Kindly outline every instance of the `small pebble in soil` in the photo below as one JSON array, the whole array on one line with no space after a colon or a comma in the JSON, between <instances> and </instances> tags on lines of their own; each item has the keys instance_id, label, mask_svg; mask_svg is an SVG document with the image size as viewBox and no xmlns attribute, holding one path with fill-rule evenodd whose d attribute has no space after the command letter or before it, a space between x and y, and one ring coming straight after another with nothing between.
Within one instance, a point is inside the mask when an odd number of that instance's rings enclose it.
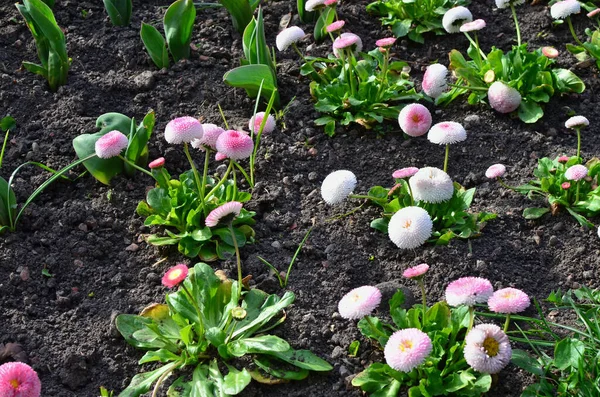
<instances>
[{"instance_id":1,"label":"small pebble in soil","mask_svg":"<svg viewBox=\"0 0 600 397\"><path fill-rule=\"evenodd\" d=\"M558 239L555 235L551 235L553 236L550 236L549 243L550 246L554 246L558 244Z\"/></svg>"}]
</instances>

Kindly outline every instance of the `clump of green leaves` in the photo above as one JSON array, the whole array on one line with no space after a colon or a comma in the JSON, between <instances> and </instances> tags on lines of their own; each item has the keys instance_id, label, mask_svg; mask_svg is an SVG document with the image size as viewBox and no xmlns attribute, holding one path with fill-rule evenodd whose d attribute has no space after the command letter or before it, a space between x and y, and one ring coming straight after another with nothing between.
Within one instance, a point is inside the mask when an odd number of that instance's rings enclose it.
<instances>
[{"instance_id":1,"label":"clump of green leaves","mask_svg":"<svg viewBox=\"0 0 600 397\"><path fill-rule=\"evenodd\" d=\"M103 0L105 8L110 18L112 23L116 26L127 26L130 24L132 11L132 0Z\"/></svg>"},{"instance_id":2,"label":"clump of green leaves","mask_svg":"<svg viewBox=\"0 0 600 397\"><path fill-rule=\"evenodd\" d=\"M219 3L225 7L231 16L234 28L242 35L247 26L253 18L253 14L260 2L260 0L219 0Z\"/></svg>"},{"instance_id":3,"label":"clump of green leaves","mask_svg":"<svg viewBox=\"0 0 600 397\"><path fill-rule=\"evenodd\" d=\"M470 0L425 0L421 1L403 0L377 0L367 6L367 11L381 17L382 24L390 27L395 36L399 38L407 36L411 40L420 43L424 43L424 34L430 32L436 35L447 34L442 25L442 17L449 9L458 6L464 6L469 4Z\"/></svg>"},{"instance_id":4,"label":"clump of green leaves","mask_svg":"<svg viewBox=\"0 0 600 397\"><path fill-rule=\"evenodd\" d=\"M66 84L70 61L67 54L65 37L61 29L56 22L54 15L50 7L40 0L23 0L23 4L16 4L17 8L23 17L35 40L38 56L41 64L37 64L24 61L22 66L29 71L45 78L48 82L50 90L54 92L61 86Z\"/></svg>"},{"instance_id":5,"label":"clump of green leaves","mask_svg":"<svg viewBox=\"0 0 600 397\"><path fill-rule=\"evenodd\" d=\"M196 15L196 9L192 0L177 0L169 6L164 17L163 22L165 37L153 26L142 22L141 33L141 38L152 60L158 68L169 68L169 52L176 63L180 60L189 58L191 38Z\"/></svg>"},{"instance_id":6,"label":"clump of green leaves","mask_svg":"<svg viewBox=\"0 0 600 397\"><path fill-rule=\"evenodd\" d=\"M217 276L209 266L200 262L191 269L180 290L166 295L166 304L155 304L150 306L139 315L120 314L116 319L116 326L127 342L136 347L147 351L138 363L161 363L158 367L149 372L136 375L120 396L139 396L149 391L153 384L155 394L168 376L178 370L191 369L191 374L183 374L172 383L166 394L184 396L230 396L240 394L252 379L269 384L305 379L311 371L328 371L332 369L331 365L307 350L295 350L283 339L267 332L285 320L285 308L292 304L295 298L294 294L288 291L281 297L253 289L240 294L237 283L221 275ZM253 368L248 367L249 362L254 363Z\"/></svg>"}]
</instances>

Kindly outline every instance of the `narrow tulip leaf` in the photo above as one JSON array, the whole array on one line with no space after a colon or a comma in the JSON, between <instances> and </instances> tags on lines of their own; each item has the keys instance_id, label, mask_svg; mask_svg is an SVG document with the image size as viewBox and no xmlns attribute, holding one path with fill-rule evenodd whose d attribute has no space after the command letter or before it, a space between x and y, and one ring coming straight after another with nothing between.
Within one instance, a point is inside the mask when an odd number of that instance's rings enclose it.
<instances>
[{"instance_id":1,"label":"narrow tulip leaf","mask_svg":"<svg viewBox=\"0 0 600 397\"><path fill-rule=\"evenodd\" d=\"M335 8L330 7L326 7L324 11L320 15L315 25L313 34L316 41L320 41L329 36L326 30L326 27L331 24L334 20L336 15Z\"/></svg>"},{"instance_id":2,"label":"narrow tulip leaf","mask_svg":"<svg viewBox=\"0 0 600 397\"><path fill-rule=\"evenodd\" d=\"M48 70L41 65L25 61L24 62L23 60L22 65L28 71L41 76L47 79L48 77Z\"/></svg>"},{"instance_id":3,"label":"narrow tulip leaf","mask_svg":"<svg viewBox=\"0 0 600 397\"><path fill-rule=\"evenodd\" d=\"M251 7L250 1L246 0L219 0L220 3L226 8L229 13L231 17L234 28L241 34L243 34L244 30L249 23L252 19L253 11L255 7Z\"/></svg>"},{"instance_id":4,"label":"narrow tulip leaf","mask_svg":"<svg viewBox=\"0 0 600 397\"><path fill-rule=\"evenodd\" d=\"M158 30L154 27L145 23L142 23L140 35L146 49L152 60L157 67L161 69L169 67L169 62L168 53L165 40Z\"/></svg>"},{"instance_id":5,"label":"narrow tulip leaf","mask_svg":"<svg viewBox=\"0 0 600 397\"><path fill-rule=\"evenodd\" d=\"M301 22L306 24L313 23L317 19L318 13L313 11L311 12L306 11L305 6L306 0L297 0L297 6L298 16Z\"/></svg>"},{"instance_id":6,"label":"narrow tulip leaf","mask_svg":"<svg viewBox=\"0 0 600 397\"><path fill-rule=\"evenodd\" d=\"M164 18L164 27L166 39L168 46L170 52L176 62L180 60L189 58L190 52L190 47L192 31L196 15L196 9L192 0L177 0L168 8Z\"/></svg>"},{"instance_id":7,"label":"narrow tulip leaf","mask_svg":"<svg viewBox=\"0 0 600 397\"><path fill-rule=\"evenodd\" d=\"M114 26L125 26L129 25L131 17L132 9L132 0L103 0L106 10Z\"/></svg>"}]
</instances>

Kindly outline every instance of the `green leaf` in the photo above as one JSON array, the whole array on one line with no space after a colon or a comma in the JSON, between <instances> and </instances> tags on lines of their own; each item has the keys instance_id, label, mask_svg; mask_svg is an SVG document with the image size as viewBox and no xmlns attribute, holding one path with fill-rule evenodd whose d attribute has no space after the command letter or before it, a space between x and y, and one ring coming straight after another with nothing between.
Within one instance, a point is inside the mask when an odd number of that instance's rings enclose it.
<instances>
[{"instance_id":1,"label":"green leaf","mask_svg":"<svg viewBox=\"0 0 600 397\"><path fill-rule=\"evenodd\" d=\"M119 394L119 397L137 397L149 391L152 384L165 374L170 372L177 368L182 363L178 361L161 367L153 371L135 375L128 387Z\"/></svg>"},{"instance_id":2,"label":"green leaf","mask_svg":"<svg viewBox=\"0 0 600 397\"><path fill-rule=\"evenodd\" d=\"M356 340L355 340L349 345L348 350L348 355L351 357L356 357L358 353L360 346L360 341Z\"/></svg>"},{"instance_id":3,"label":"green leaf","mask_svg":"<svg viewBox=\"0 0 600 397\"><path fill-rule=\"evenodd\" d=\"M321 11L318 19L315 25L313 35L316 42L322 41L326 37L328 37L328 34L326 30L326 27L331 24L334 20L336 16L336 12L335 7L327 7Z\"/></svg>"},{"instance_id":4,"label":"green leaf","mask_svg":"<svg viewBox=\"0 0 600 397\"><path fill-rule=\"evenodd\" d=\"M155 333L144 333L153 322L153 320L151 319L135 315L125 314L121 314L116 317L115 322L116 327L126 341L134 347L148 349L155 348L159 349L165 347L165 343L159 339L157 339ZM141 337L146 335L149 337Z\"/></svg>"},{"instance_id":5,"label":"green leaf","mask_svg":"<svg viewBox=\"0 0 600 397\"><path fill-rule=\"evenodd\" d=\"M370 223L370 227L375 229L385 234L387 234L388 230L389 218L377 218Z\"/></svg>"},{"instance_id":6,"label":"green leaf","mask_svg":"<svg viewBox=\"0 0 600 397\"><path fill-rule=\"evenodd\" d=\"M519 117L523 122L528 123L534 123L540 119L544 115L542 108L536 102L523 100L519 106L518 111Z\"/></svg>"},{"instance_id":7,"label":"green leaf","mask_svg":"<svg viewBox=\"0 0 600 397\"><path fill-rule=\"evenodd\" d=\"M526 219L537 219L539 218L550 211L550 209L546 207L547 208L526 208L523 212L523 217Z\"/></svg>"},{"instance_id":8,"label":"green leaf","mask_svg":"<svg viewBox=\"0 0 600 397\"><path fill-rule=\"evenodd\" d=\"M526 352L522 350L518 349L514 349L512 352L511 362L515 365L535 375L539 376L543 376L545 372L543 366Z\"/></svg>"},{"instance_id":9,"label":"green leaf","mask_svg":"<svg viewBox=\"0 0 600 397\"><path fill-rule=\"evenodd\" d=\"M146 49L152 60L157 67L161 69L169 67L169 60L166 42L161 33L153 26L142 22L142 25L140 35Z\"/></svg>"},{"instance_id":10,"label":"green leaf","mask_svg":"<svg viewBox=\"0 0 600 397\"><path fill-rule=\"evenodd\" d=\"M0 176L0 226L11 226L9 219L14 219L15 217L17 203L15 194L13 189L9 185L7 181Z\"/></svg>"},{"instance_id":11,"label":"green leaf","mask_svg":"<svg viewBox=\"0 0 600 397\"><path fill-rule=\"evenodd\" d=\"M320 372L331 371L333 368L328 362L320 358L310 351L308 350L298 350L290 349L283 352L272 352L268 354L288 363L300 368Z\"/></svg>"},{"instance_id":12,"label":"green leaf","mask_svg":"<svg viewBox=\"0 0 600 397\"><path fill-rule=\"evenodd\" d=\"M274 335L265 335L261 336L235 340L227 344L228 353L236 357L240 357L246 354L255 353L269 354L277 352L283 352L289 350L290 348L289 344L284 340Z\"/></svg>"},{"instance_id":13,"label":"green leaf","mask_svg":"<svg viewBox=\"0 0 600 397\"><path fill-rule=\"evenodd\" d=\"M133 163L144 167L147 160L148 150L147 144L152 134L155 123L155 116L154 111L150 110L145 116L142 123L138 126L135 125L135 122L132 118L131 131L128 137L129 139L129 143L124 155L124 157ZM135 173L135 168L128 164L124 163L126 174L131 176Z\"/></svg>"},{"instance_id":14,"label":"green leaf","mask_svg":"<svg viewBox=\"0 0 600 397\"><path fill-rule=\"evenodd\" d=\"M227 72L223 77L224 82L229 85L234 87L246 89L250 95L258 96L258 91L261 84L263 84L261 94L265 100L269 100L275 91L275 99L274 106L278 108L279 106L279 94L276 87L276 81L275 81L270 67L262 64L254 64L252 65L246 65L235 68Z\"/></svg>"},{"instance_id":15,"label":"green leaf","mask_svg":"<svg viewBox=\"0 0 600 397\"><path fill-rule=\"evenodd\" d=\"M114 26L125 26L129 25L131 17L132 9L132 0L103 0L106 10Z\"/></svg>"},{"instance_id":16,"label":"green leaf","mask_svg":"<svg viewBox=\"0 0 600 397\"><path fill-rule=\"evenodd\" d=\"M558 342L555 347L554 354L554 362L557 368L561 370L564 370L570 367L578 370L580 361L584 359L585 348L585 343L576 339L568 337Z\"/></svg>"},{"instance_id":17,"label":"green leaf","mask_svg":"<svg viewBox=\"0 0 600 397\"><path fill-rule=\"evenodd\" d=\"M280 298L275 295L270 295L260 309L260 312L256 318L251 319L249 312L246 319L239 323L243 324L233 333L233 339L250 335L261 328L275 316L292 303L295 299L295 295L290 291L286 291L284 295Z\"/></svg>"},{"instance_id":18,"label":"green leaf","mask_svg":"<svg viewBox=\"0 0 600 397\"><path fill-rule=\"evenodd\" d=\"M258 356L254 358L254 363L271 377L280 379L291 380L302 380L309 376L309 371L302 368L289 369L289 365L275 358L264 355L262 356Z\"/></svg>"},{"instance_id":19,"label":"green leaf","mask_svg":"<svg viewBox=\"0 0 600 397\"><path fill-rule=\"evenodd\" d=\"M14 118L10 116L6 116L1 119L0 120L0 129L5 132L7 132L16 128L16 122Z\"/></svg>"},{"instance_id":20,"label":"green leaf","mask_svg":"<svg viewBox=\"0 0 600 397\"><path fill-rule=\"evenodd\" d=\"M252 379L250 374L244 367L241 372L234 367L228 365L229 373L225 375L223 379L222 392L231 395L236 395L243 391L247 385L251 382Z\"/></svg>"},{"instance_id":21,"label":"green leaf","mask_svg":"<svg viewBox=\"0 0 600 397\"><path fill-rule=\"evenodd\" d=\"M244 30L251 20L253 11L250 4L248 0L219 0L220 3L226 8L229 13L231 17L234 28L241 34L243 34Z\"/></svg>"},{"instance_id":22,"label":"green leaf","mask_svg":"<svg viewBox=\"0 0 600 397\"><path fill-rule=\"evenodd\" d=\"M181 357L177 355L166 349L161 349L154 351L149 351L140 359L139 363L140 365L145 363L158 361L164 363L171 361L176 361L181 359Z\"/></svg>"},{"instance_id":23,"label":"green leaf","mask_svg":"<svg viewBox=\"0 0 600 397\"><path fill-rule=\"evenodd\" d=\"M576 75L572 71L565 69L553 69L552 72L556 80L556 85L558 90L563 93L569 92L582 93L585 89L585 85L583 81Z\"/></svg>"},{"instance_id":24,"label":"green leaf","mask_svg":"<svg viewBox=\"0 0 600 397\"><path fill-rule=\"evenodd\" d=\"M412 20L408 19L404 19L393 24L391 29L395 36L399 38L405 36L409 33L412 22Z\"/></svg>"},{"instance_id":25,"label":"green leaf","mask_svg":"<svg viewBox=\"0 0 600 397\"><path fill-rule=\"evenodd\" d=\"M190 47L192 31L196 15L196 9L192 0L177 0L168 8L163 20L166 39L169 51L173 57L175 62L180 60L189 58L190 52Z\"/></svg>"}]
</instances>

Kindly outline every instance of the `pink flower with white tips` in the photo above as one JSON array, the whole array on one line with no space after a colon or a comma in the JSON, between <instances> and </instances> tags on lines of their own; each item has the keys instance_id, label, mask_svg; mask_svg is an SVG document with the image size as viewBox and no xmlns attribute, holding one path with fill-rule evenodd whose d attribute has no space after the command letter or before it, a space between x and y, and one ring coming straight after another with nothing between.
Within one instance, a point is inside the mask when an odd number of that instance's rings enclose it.
<instances>
[{"instance_id":1,"label":"pink flower with white tips","mask_svg":"<svg viewBox=\"0 0 600 397\"><path fill-rule=\"evenodd\" d=\"M428 131L432 123L432 117L430 111L425 106L415 103L406 106L401 110L398 119L399 124L403 132L410 136L415 137L423 135Z\"/></svg>"},{"instance_id":2,"label":"pink flower with white tips","mask_svg":"<svg viewBox=\"0 0 600 397\"><path fill-rule=\"evenodd\" d=\"M119 131L115 130L107 133L98 139L95 144L95 152L98 157L102 159L106 159L114 157L120 155L123 150L127 148L129 142L127 137Z\"/></svg>"},{"instance_id":3,"label":"pink flower with white tips","mask_svg":"<svg viewBox=\"0 0 600 397\"><path fill-rule=\"evenodd\" d=\"M416 174L419 170L419 168L415 167L406 167L395 171L392 175L393 178L397 179L401 179L408 178Z\"/></svg>"},{"instance_id":4,"label":"pink flower with white tips","mask_svg":"<svg viewBox=\"0 0 600 397\"><path fill-rule=\"evenodd\" d=\"M154 169L163 167L165 163L165 158L163 157L159 157L161 158L158 158L149 163L148 167L151 169Z\"/></svg>"},{"instance_id":5,"label":"pink flower with white tips","mask_svg":"<svg viewBox=\"0 0 600 397\"><path fill-rule=\"evenodd\" d=\"M411 267L407 269L403 272L403 277L408 278L410 279L419 277L425 274L429 269L429 265L424 263Z\"/></svg>"},{"instance_id":6,"label":"pink flower with white tips","mask_svg":"<svg viewBox=\"0 0 600 397\"><path fill-rule=\"evenodd\" d=\"M541 52L542 50L542 54L548 58L552 58L550 59L557 58L559 55L559 51L555 49L556 48L549 46L545 46L547 47L542 47Z\"/></svg>"},{"instance_id":7,"label":"pink flower with white tips","mask_svg":"<svg viewBox=\"0 0 600 397\"><path fill-rule=\"evenodd\" d=\"M490 179L495 179L503 176L506 172L506 167L502 164L494 164L487 169L485 173L485 176Z\"/></svg>"},{"instance_id":8,"label":"pink flower with white tips","mask_svg":"<svg viewBox=\"0 0 600 397\"><path fill-rule=\"evenodd\" d=\"M352 33L346 32L347 33L342 33L339 37L334 40L333 46L333 52L336 57L340 56L339 50L344 49L349 47L353 48L353 52L356 54L362 50L363 46L362 40L357 35Z\"/></svg>"},{"instance_id":9,"label":"pink flower with white tips","mask_svg":"<svg viewBox=\"0 0 600 397\"><path fill-rule=\"evenodd\" d=\"M493 287L488 279L477 277L463 277L451 282L447 287L445 291L446 302L451 306L458 306L463 305L472 306L477 303L486 303L493 293Z\"/></svg>"},{"instance_id":10,"label":"pink flower with white tips","mask_svg":"<svg viewBox=\"0 0 600 397\"><path fill-rule=\"evenodd\" d=\"M579 116L574 116L568 119L565 123L565 127L571 129L576 129L585 127L589 126L589 121L586 117L578 115Z\"/></svg>"},{"instance_id":11,"label":"pink flower with white tips","mask_svg":"<svg viewBox=\"0 0 600 397\"><path fill-rule=\"evenodd\" d=\"M265 112L259 112L249 120L249 125L248 129L256 134L260 131L259 130L265 116ZM274 131L276 124L274 117L270 114L269 114L266 121L262 132L268 134Z\"/></svg>"},{"instance_id":12,"label":"pink flower with white tips","mask_svg":"<svg viewBox=\"0 0 600 397\"><path fill-rule=\"evenodd\" d=\"M439 64L433 64L427 67L423 78L422 87L425 94L433 98L437 98L444 93L448 87L447 82L448 69L444 65L437 63Z\"/></svg>"},{"instance_id":13,"label":"pink flower with white tips","mask_svg":"<svg viewBox=\"0 0 600 397\"><path fill-rule=\"evenodd\" d=\"M389 47L393 45L396 41L396 38L394 37L390 37L386 38L383 38L376 41L376 46L381 47Z\"/></svg>"},{"instance_id":14,"label":"pink flower with white tips","mask_svg":"<svg viewBox=\"0 0 600 397\"><path fill-rule=\"evenodd\" d=\"M466 131L463 126L459 123L451 121L447 121L445 122L441 122L431 127L428 133L427 137L429 141L435 144L445 145L457 143L466 140L467 136Z\"/></svg>"},{"instance_id":15,"label":"pink flower with white tips","mask_svg":"<svg viewBox=\"0 0 600 397\"><path fill-rule=\"evenodd\" d=\"M0 366L0 396L5 397L40 397L41 393L41 383L37 374L29 365L19 362L9 362Z\"/></svg>"},{"instance_id":16,"label":"pink flower with white tips","mask_svg":"<svg viewBox=\"0 0 600 397\"><path fill-rule=\"evenodd\" d=\"M405 328L394 333L390 337L384 348L384 354L386 362L390 367L398 371L405 372L409 372L423 363L433 349L432 341L428 335L422 331L416 328Z\"/></svg>"},{"instance_id":17,"label":"pink flower with white tips","mask_svg":"<svg viewBox=\"0 0 600 397\"><path fill-rule=\"evenodd\" d=\"M203 130L203 134L202 138L198 139L194 139L191 143L192 147L197 149L204 150L204 147L208 147L213 150L216 148L216 142L218 138L225 130L214 124L206 123L202 124Z\"/></svg>"},{"instance_id":18,"label":"pink flower with white tips","mask_svg":"<svg viewBox=\"0 0 600 397\"><path fill-rule=\"evenodd\" d=\"M234 160L241 160L250 157L254 149L254 144L251 138L242 131L229 130L222 133L218 138L215 146L217 151Z\"/></svg>"},{"instance_id":19,"label":"pink flower with white tips","mask_svg":"<svg viewBox=\"0 0 600 397\"><path fill-rule=\"evenodd\" d=\"M203 128L201 123L194 117L185 116L174 119L167 124L164 135L167 142L173 144L189 143L196 139L201 139L203 136Z\"/></svg>"},{"instance_id":20,"label":"pink flower with white tips","mask_svg":"<svg viewBox=\"0 0 600 397\"><path fill-rule=\"evenodd\" d=\"M518 313L523 311L530 306L530 299L526 293L518 289L509 287L495 291L488 301L488 306L490 310L496 313L501 313L505 314L512 313Z\"/></svg>"},{"instance_id":21,"label":"pink flower with white tips","mask_svg":"<svg viewBox=\"0 0 600 397\"><path fill-rule=\"evenodd\" d=\"M463 32L479 31L486 27L486 22L482 19L477 19L477 20L463 24L460 28L460 31Z\"/></svg>"},{"instance_id":22,"label":"pink flower with white tips","mask_svg":"<svg viewBox=\"0 0 600 397\"><path fill-rule=\"evenodd\" d=\"M569 167L565 172L565 178L572 181L578 181L586 177L588 173L588 169L584 166L579 164Z\"/></svg>"},{"instance_id":23,"label":"pink flower with white tips","mask_svg":"<svg viewBox=\"0 0 600 397\"><path fill-rule=\"evenodd\" d=\"M500 81L496 81L488 88L488 99L491 107L495 110L501 113L509 113L516 110L520 105L522 99L520 93L514 88Z\"/></svg>"},{"instance_id":24,"label":"pink flower with white tips","mask_svg":"<svg viewBox=\"0 0 600 397\"><path fill-rule=\"evenodd\" d=\"M222 153L218 152L215 155L215 161L222 161L228 158L227 157L227 156Z\"/></svg>"},{"instance_id":25,"label":"pink flower with white tips","mask_svg":"<svg viewBox=\"0 0 600 397\"><path fill-rule=\"evenodd\" d=\"M228 202L216 208L209 213L205 220L205 225L209 227L214 227L218 225L221 221L229 222L239 215L244 204L236 201L231 201L233 202Z\"/></svg>"},{"instance_id":26,"label":"pink flower with white tips","mask_svg":"<svg viewBox=\"0 0 600 397\"><path fill-rule=\"evenodd\" d=\"M351 320L357 320L371 314L380 304L382 297L380 290L372 286L364 286L354 289L349 292L339 301L338 310L342 317Z\"/></svg>"},{"instance_id":27,"label":"pink flower with white tips","mask_svg":"<svg viewBox=\"0 0 600 397\"><path fill-rule=\"evenodd\" d=\"M345 24L345 21L343 20L339 20L332 23L326 27L326 31L329 33L332 33L341 30Z\"/></svg>"}]
</instances>

